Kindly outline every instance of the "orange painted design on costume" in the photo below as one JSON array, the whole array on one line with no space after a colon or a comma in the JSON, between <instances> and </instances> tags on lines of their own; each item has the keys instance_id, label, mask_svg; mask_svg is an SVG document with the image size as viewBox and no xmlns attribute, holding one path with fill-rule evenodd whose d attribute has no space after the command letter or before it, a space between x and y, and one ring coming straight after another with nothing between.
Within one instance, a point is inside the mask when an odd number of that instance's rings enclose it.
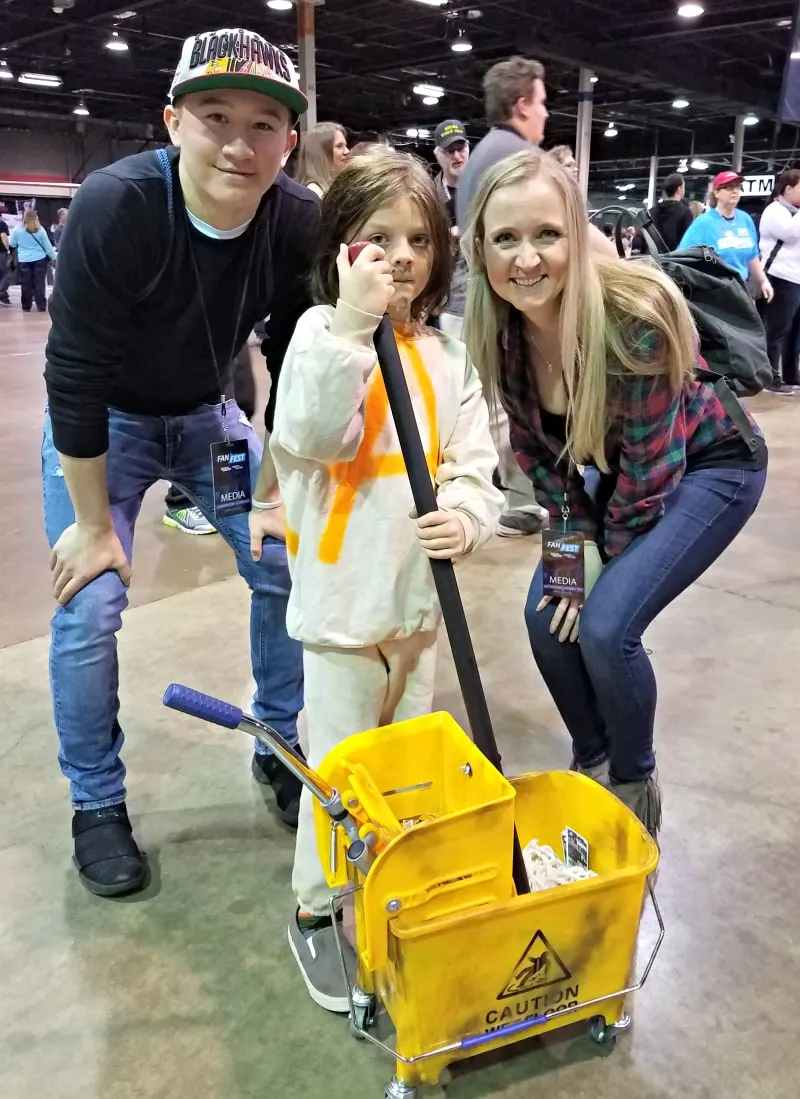
<instances>
[{"instance_id":1,"label":"orange painted design on costume","mask_svg":"<svg viewBox=\"0 0 800 1099\"><path fill-rule=\"evenodd\" d=\"M287 552L296 557L299 550L299 534L287 526L285 526L285 541Z\"/></svg>"},{"instance_id":2,"label":"orange painted design on costume","mask_svg":"<svg viewBox=\"0 0 800 1099\"><path fill-rule=\"evenodd\" d=\"M402 453L374 453L390 413L388 397L381 372L378 368L373 374L366 397L364 434L356 456L351 463L336 463L328 468L332 480L338 482L327 524L320 541L319 556L322 563L335 564L339 558L357 493L365 482L379 478L406 474L406 468ZM397 338L398 348L407 356L421 394L429 427L429 447L426 452L427 466L433 479L440 463L436 397L431 381L418 349L413 341Z\"/></svg>"}]
</instances>

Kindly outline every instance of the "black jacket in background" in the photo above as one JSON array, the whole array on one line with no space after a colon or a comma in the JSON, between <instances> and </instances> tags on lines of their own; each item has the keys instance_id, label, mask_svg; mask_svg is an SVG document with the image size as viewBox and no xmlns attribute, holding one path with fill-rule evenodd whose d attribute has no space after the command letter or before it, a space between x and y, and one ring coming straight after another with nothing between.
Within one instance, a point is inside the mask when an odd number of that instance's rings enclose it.
<instances>
[{"instance_id":1,"label":"black jacket in background","mask_svg":"<svg viewBox=\"0 0 800 1099\"><path fill-rule=\"evenodd\" d=\"M665 199L650 210L650 214L656 227L670 250L672 251L677 249L683 236L693 221L693 216L688 203L684 200Z\"/></svg>"},{"instance_id":2,"label":"black jacket in background","mask_svg":"<svg viewBox=\"0 0 800 1099\"><path fill-rule=\"evenodd\" d=\"M47 346L45 376L56 449L70 457L93 458L108 450L108 406L139 415L180 416L221 397L190 251L195 252L214 350L221 371L223 392L231 395L232 355L244 344L254 325L268 316L265 349L275 392L278 372L299 316L311 305L309 275L319 218L317 197L280 172L244 235L233 240L209 239L188 223L178 175L178 150L169 149L175 202L174 221L170 224L165 183L153 152L139 153L90 174L74 198L59 255L57 284L50 300L52 326ZM234 331L251 252L253 259L239 330Z\"/></svg>"}]
</instances>

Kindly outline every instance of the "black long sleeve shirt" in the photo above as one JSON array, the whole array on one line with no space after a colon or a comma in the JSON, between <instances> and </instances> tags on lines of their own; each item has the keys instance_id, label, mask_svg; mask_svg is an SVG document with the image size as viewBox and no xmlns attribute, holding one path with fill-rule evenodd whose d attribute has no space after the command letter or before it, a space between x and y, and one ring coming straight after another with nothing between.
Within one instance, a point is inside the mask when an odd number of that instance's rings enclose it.
<instances>
[{"instance_id":1,"label":"black long sleeve shirt","mask_svg":"<svg viewBox=\"0 0 800 1099\"><path fill-rule=\"evenodd\" d=\"M143 415L184 415L205 402L218 402L220 394L190 250L191 233L211 335L225 393L231 395L231 360L257 322L269 316L264 347L274 382L298 318L310 305L309 274L319 217L317 197L281 172L263 200L248 230L236 240L212 240L193 228L187 219L178 177L178 150L169 150L175 198L173 222L169 217L165 182L153 152L139 153L89 175L70 208L70 226L60 249L58 275L50 306L52 329L47 343L45 377L56 450L71 457L92 458L108 450L108 406ZM239 330L234 331L254 236L255 248Z\"/></svg>"}]
</instances>

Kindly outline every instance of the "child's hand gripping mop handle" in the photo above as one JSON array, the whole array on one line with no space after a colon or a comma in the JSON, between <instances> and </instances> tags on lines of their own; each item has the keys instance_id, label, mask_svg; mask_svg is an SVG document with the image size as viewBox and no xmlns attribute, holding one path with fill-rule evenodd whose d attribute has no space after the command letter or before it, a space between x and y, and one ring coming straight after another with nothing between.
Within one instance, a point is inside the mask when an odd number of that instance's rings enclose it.
<instances>
[{"instance_id":1,"label":"child's hand gripping mop handle","mask_svg":"<svg viewBox=\"0 0 800 1099\"><path fill-rule=\"evenodd\" d=\"M238 729L266 743L295 777L318 799L333 821L344 828L350 840L347 859L366 875L373 858L371 850L360 837L357 824L347 811L338 792L308 765L304 759L272 728L233 705L185 686L173 683L167 689L163 697L163 705L182 713L199 718L228 729Z\"/></svg>"},{"instance_id":2,"label":"child's hand gripping mop handle","mask_svg":"<svg viewBox=\"0 0 800 1099\"><path fill-rule=\"evenodd\" d=\"M452 561L431 558L430 563L474 742L492 764L502 773L501 758L497 745ZM420 517L439 510L394 334L388 316L384 316L377 329L374 342L411 487L417 513ZM518 894L528 893L530 889L519 839L515 830L513 857L513 879Z\"/></svg>"}]
</instances>

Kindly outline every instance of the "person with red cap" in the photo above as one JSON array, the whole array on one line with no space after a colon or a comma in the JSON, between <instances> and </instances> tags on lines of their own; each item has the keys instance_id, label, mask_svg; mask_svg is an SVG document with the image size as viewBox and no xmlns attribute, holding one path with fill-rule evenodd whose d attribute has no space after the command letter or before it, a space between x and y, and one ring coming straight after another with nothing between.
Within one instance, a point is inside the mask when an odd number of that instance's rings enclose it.
<instances>
[{"instance_id":1,"label":"person with red cap","mask_svg":"<svg viewBox=\"0 0 800 1099\"><path fill-rule=\"evenodd\" d=\"M115 896L143 889L148 877L147 860L135 841L127 812L118 685L117 637L127 600L135 522L146 490L160 479L170 479L215 526L236 555L239 572L251 589L250 647L255 685L253 712L295 745L297 715L303 703L302 646L287 636L285 617L290 585L275 469L250 423L232 397L231 362L256 322L269 315L266 346L273 382L299 317L311 305L307 284L319 216L318 199L282 172L282 162L297 142L296 122L308 105L290 57L257 34L237 28L199 33L185 42L163 118L173 147L135 154L89 175L72 204L53 297L45 374L48 398L42 454L43 493L56 609L52 622L50 674L61 769L71 784L75 865L83 886L99 896ZM280 818L296 829L300 784L259 741L251 766L255 779L274 788Z\"/></svg>"},{"instance_id":2,"label":"person with red cap","mask_svg":"<svg viewBox=\"0 0 800 1099\"><path fill-rule=\"evenodd\" d=\"M762 297L768 302L772 300L773 289L763 269L759 254L758 234L754 221L745 211L738 209L741 193L742 175L732 170L726 170L717 174L713 181L708 199L709 209L694 220L681 239L679 249L697 246L707 246L713 249L725 263L736 271L745 281L751 276Z\"/></svg>"}]
</instances>

